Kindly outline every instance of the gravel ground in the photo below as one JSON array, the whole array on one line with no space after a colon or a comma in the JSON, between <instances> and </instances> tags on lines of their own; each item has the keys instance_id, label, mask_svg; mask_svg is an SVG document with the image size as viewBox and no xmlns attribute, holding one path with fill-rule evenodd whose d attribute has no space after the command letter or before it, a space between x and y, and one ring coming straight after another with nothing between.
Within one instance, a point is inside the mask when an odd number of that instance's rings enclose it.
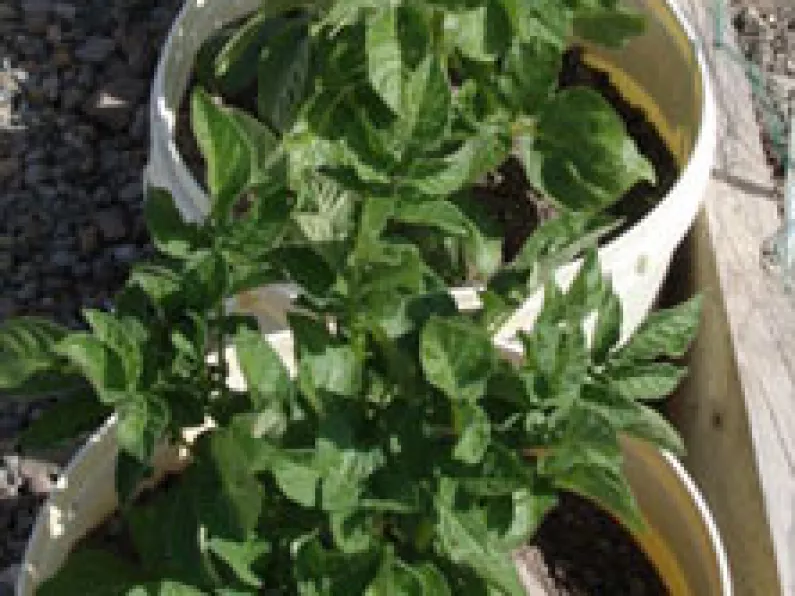
<instances>
[{"instance_id":1,"label":"gravel ground","mask_svg":"<svg viewBox=\"0 0 795 596\"><path fill-rule=\"evenodd\" d=\"M45 315L71 327L80 327L80 312L83 307L105 308L132 264L151 250L141 215L142 199L141 176L147 153L149 86L161 43L181 0L5 0L0 3L0 321L21 314ZM35 512L72 450L67 448L54 453L23 454L14 443L14 437L54 399L25 405L0 397L0 596L10 594L21 554L35 518Z\"/></svg>"},{"instance_id":2,"label":"gravel ground","mask_svg":"<svg viewBox=\"0 0 795 596\"><path fill-rule=\"evenodd\" d=\"M746 59L758 69L763 79L755 84L755 110L759 123L763 146L776 181L781 185L784 180L790 117L788 105L791 101L795 102L795 5L786 0L759 0L755 3L744 0L732 0L730 7L730 17L738 36L739 46Z\"/></svg>"}]
</instances>

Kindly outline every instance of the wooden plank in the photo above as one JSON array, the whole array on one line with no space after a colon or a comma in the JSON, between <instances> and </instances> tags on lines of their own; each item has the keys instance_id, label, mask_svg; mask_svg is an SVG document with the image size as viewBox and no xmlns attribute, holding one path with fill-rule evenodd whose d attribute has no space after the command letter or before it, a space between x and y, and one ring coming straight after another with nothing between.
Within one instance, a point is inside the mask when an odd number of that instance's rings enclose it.
<instances>
[{"instance_id":1,"label":"wooden plank","mask_svg":"<svg viewBox=\"0 0 795 596\"><path fill-rule=\"evenodd\" d=\"M795 596L795 298L786 292L780 278L763 267L761 255L762 244L777 232L780 223L769 171L765 164L752 109L750 89L740 67L727 52L712 47L714 19L708 8L711 3L697 0L678 0L701 37L710 60L719 108L719 149L716 167L703 210L683 254L687 266L679 269L689 274L689 285L706 295L702 332L691 356L691 377L673 403L674 416L690 448L686 462L714 511L729 552L737 594Z\"/></svg>"}]
</instances>

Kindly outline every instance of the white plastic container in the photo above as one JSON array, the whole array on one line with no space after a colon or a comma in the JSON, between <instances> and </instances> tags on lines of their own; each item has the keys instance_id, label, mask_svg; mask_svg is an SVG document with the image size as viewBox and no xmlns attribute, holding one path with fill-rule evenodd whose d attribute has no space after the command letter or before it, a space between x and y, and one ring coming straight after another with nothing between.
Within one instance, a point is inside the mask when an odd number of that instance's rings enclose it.
<instances>
[{"instance_id":1,"label":"white plastic container","mask_svg":"<svg viewBox=\"0 0 795 596\"><path fill-rule=\"evenodd\" d=\"M623 444L625 462L624 468L647 525L647 530L635 538L659 571L671 594L695 596L731 596L732 590L727 556L710 511L693 481L676 458L645 443L627 439ZM37 586L57 572L74 546L86 535L101 524L117 507L114 472L118 450L115 419L111 418L86 444L74 458L40 512L28 545L17 585L16 596L33 596ZM292 337L287 331L268 335L268 339L294 374L293 347ZM186 461L184 454L162 450L156 466L159 475L180 469ZM232 387L242 388L243 381L231 350L229 354ZM518 351L507 354L509 358L519 358Z\"/></svg>"},{"instance_id":2,"label":"white plastic container","mask_svg":"<svg viewBox=\"0 0 795 596\"><path fill-rule=\"evenodd\" d=\"M619 52L589 47L588 60L608 72L627 99L643 108L680 163L681 173L674 187L646 217L600 250L602 267L611 277L624 309L625 334L632 332L653 306L675 250L693 222L702 200L711 169L716 142L715 105L705 61L693 32L672 0L626 0L648 14L646 32ZM165 44L152 89L151 106L151 149L145 177L148 184L171 190L178 207L187 220L200 220L208 210L208 198L185 165L175 142L176 115L187 88L195 57L203 42L222 25L240 18L258 7L262 0L227 0L223 2L187 0ZM296 291L285 285L273 285L238 296L238 309L258 315L265 331L283 328L285 311ZM540 300L538 296L528 300L497 335L497 342L505 344L517 330L531 325L538 311ZM455 294L462 308L479 304L475 289L463 288ZM572 262L558 270L558 279L563 283L570 281L577 269Z\"/></svg>"}]
</instances>

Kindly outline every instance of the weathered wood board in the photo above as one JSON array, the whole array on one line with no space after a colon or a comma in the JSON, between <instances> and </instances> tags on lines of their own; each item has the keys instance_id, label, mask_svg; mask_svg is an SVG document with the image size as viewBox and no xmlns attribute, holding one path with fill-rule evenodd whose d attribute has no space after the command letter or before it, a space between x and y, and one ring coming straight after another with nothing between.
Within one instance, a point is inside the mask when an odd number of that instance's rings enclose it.
<instances>
[{"instance_id":1,"label":"weathered wood board","mask_svg":"<svg viewBox=\"0 0 795 596\"><path fill-rule=\"evenodd\" d=\"M699 33L710 62L719 111L719 146L717 160L702 212L681 255L676 272L678 291L697 290L705 295L705 310L700 337L691 355L691 376L674 401L672 412L688 443L689 453L685 461L713 509L729 553L737 595L795 596L795 297L786 291L780 277L762 266L762 244L777 232L780 222L752 108L750 88L739 65L727 53L713 46L715 22L707 0L677 0ZM731 29L724 31L724 38L731 38Z\"/></svg>"}]
</instances>

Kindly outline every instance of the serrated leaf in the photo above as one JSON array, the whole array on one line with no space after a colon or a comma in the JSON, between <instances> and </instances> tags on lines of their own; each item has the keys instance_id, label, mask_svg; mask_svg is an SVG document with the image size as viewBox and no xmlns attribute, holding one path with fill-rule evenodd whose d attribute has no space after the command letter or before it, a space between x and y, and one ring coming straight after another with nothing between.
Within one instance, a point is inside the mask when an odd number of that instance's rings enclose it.
<instances>
[{"instance_id":1,"label":"serrated leaf","mask_svg":"<svg viewBox=\"0 0 795 596\"><path fill-rule=\"evenodd\" d=\"M335 550L326 550L314 535L308 535L294 542L291 549L293 554L293 574L299 596L349 596L353 594L363 594L367 586L377 572L381 553L377 550L351 555L347 555Z\"/></svg>"},{"instance_id":2,"label":"serrated leaf","mask_svg":"<svg viewBox=\"0 0 795 596\"><path fill-rule=\"evenodd\" d=\"M487 526L483 520L456 506L455 487L453 481L445 481L433 502L437 513L436 536L438 550L456 564L467 566L472 569L492 586L507 595L524 596L525 592L520 582L514 565L508 551L501 551L490 539Z\"/></svg>"},{"instance_id":3,"label":"serrated leaf","mask_svg":"<svg viewBox=\"0 0 795 596\"><path fill-rule=\"evenodd\" d=\"M401 107L399 127L400 133L411 146L418 146L425 149L438 145L448 125L450 117L452 101L451 86L438 60L433 56L428 56L409 77L404 87Z\"/></svg>"},{"instance_id":4,"label":"serrated leaf","mask_svg":"<svg viewBox=\"0 0 795 596\"><path fill-rule=\"evenodd\" d=\"M237 127L237 131L241 140L246 144L250 158L250 173L246 185L251 189L255 189L255 187L274 186L286 177L286 166L284 157L280 150L279 140L269 128L242 110L229 107L228 112L233 124Z\"/></svg>"},{"instance_id":5,"label":"serrated leaf","mask_svg":"<svg viewBox=\"0 0 795 596\"><path fill-rule=\"evenodd\" d=\"M403 89L405 82L405 76L398 33L397 10L388 6L370 15L367 20L366 37L366 47L369 80L374 90L394 113L400 114L403 104Z\"/></svg>"},{"instance_id":6,"label":"serrated leaf","mask_svg":"<svg viewBox=\"0 0 795 596\"><path fill-rule=\"evenodd\" d=\"M422 330L420 353L422 368L429 382L443 392L453 401L476 401L484 394L489 378L495 367L495 357L493 348L487 335L478 327L462 319L432 317Z\"/></svg>"},{"instance_id":7,"label":"serrated leaf","mask_svg":"<svg viewBox=\"0 0 795 596\"><path fill-rule=\"evenodd\" d=\"M651 164L639 151L635 143L627 134L623 121L607 102L595 91L585 88L569 88L556 94L539 110L536 136L533 142L521 141L519 154L529 182L563 207L577 211L598 212L615 203L636 183L642 180L656 182L655 173Z\"/></svg>"},{"instance_id":8,"label":"serrated leaf","mask_svg":"<svg viewBox=\"0 0 795 596\"><path fill-rule=\"evenodd\" d=\"M623 313L621 304L617 296L612 289L606 293L598 310L591 346L594 362L603 362L610 351L619 342L621 330Z\"/></svg>"},{"instance_id":9,"label":"serrated leaf","mask_svg":"<svg viewBox=\"0 0 795 596\"><path fill-rule=\"evenodd\" d=\"M288 372L279 355L270 344L262 336L259 332L246 329L240 329L233 339L237 357L248 389L251 393L255 408L259 410L263 409L274 401L284 401L291 395L293 385Z\"/></svg>"},{"instance_id":10,"label":"serrated leaf","mask_svg":"<svg viewBox=\"0 0 795 596\"><path fill-rule=\"evenodd\" d=\"M304 95L309 74L310 60L310 46L308 20L304 15L287 20L282 28L272 34L261 51L257 68L258 78L257 111L260 118L271 125L276 131L283 132L292 126Z\"/></svg>"},{"instance_id":11,"label":"serrated leaf","mask_svg":"<svg viewBox=\"0 0 795 596\"><path fill-rule=\"evenodd\" d=\"M537 39L563 47L568 39L570 31L570 17L568 11L562 10L558 4L558 0L537 0L533 2L528 2L521 0L499 0L509 18L517 37L523 41L530 41Z\"/></svg>"},{"instance_id":12,"label":"serrated leaf","mask_svg":"<svg viewBox=\"0 0 795 596\"><path fill-rule=\"evenodd\" d=\"M330 438L323 437L317 440L316 454L316 466L322 476L321 482L322 506L325 511L332 512L350 511L358 506L359 500L364 491L364 482L385 463L384 456L380 449L358 449L354 446L341 445Z\"/></svg>"},{"instance_id":13,"label":"serrated leaf","mask_svg":"<svg viewBox=\"0 0 795 596\"><path fill-rule=\"evenodd\" d=\"M219 430L200 437L196 450L197 464L186 473L186 486L190 488L190 499L197 516L210 535L244 541L255 528L262 510L263 488L251 469L247 454L231 431ZM207 495L214 495L208 500Z\"/></svg>"},{"instance_id":14,"label":"serrated leaf","mask_svg":"<svg viewBox=\"0 0 795 596\"><path fill-rule=\"evenodd\" d=\"M192 130L207 166L207 181L213 204L213 214L222 219L229 216L233 203L248 183L251 172L251 157L248 143L241 135L235 120L226 109L216 103L206 91L196 87L191 97L191 114Z\"/></svg>"},{"instance_id":15,"label":"serrated leaf","mask_svg":"<svg viewBox=\"0 0 795 596\"><path fill-rule=\"evenodd\" d=\"M117 353L101 342L97 337L84 333L76 333L67 336L58 343L55 348L56 352L70 361L80 370L86 379L94 388L101 401L108 405L114 405L127 387L126 377L123 363Z\"/></svg>"},{"instance_id":16,"label":"serrated leaf","mask_svg":"<svg viewBox=\"0 0 795 596\"><path fill-rule=\"evenodd\" d=\"M459 436L453 452L454 458L467 464L474 465L481 462L489 446L491 439L491 423L485 411L480 407L471 403L465 402L454 404L455 425L459 431Z\"/></svg>"},{"instance_id":17,"label":"serrated leaf","mask_svg":"<svg viewBox=\"0 0 795 596\"><path fill-rule=\"evenodd\" d=\"M257 588L262 587L262 581L251 571L251 566L270 552L270 544L261 540L251 539L241 543L212 536L206 543L207 549L229 566L239 580L248 585Z\"/></svg>"},{"instance_id":18,"label":"serrated leaf","mask_svg":"<svg viewBox=\"0 0 795 596\"><path fill-rule=\"evenodd\" d=\"M190 305L201 310L213 308L226 294L229 281L229 271L221 253L214 251L203 251L196 254L194 259L187 266L182 283L182 292L184 292L186 302Z\"/></svg>"},{"instance_id":19,"label":"serrated leaf","mask_svg":"<svg viewBox=\"0 0 795 596\"><path fill-rule=\"evenodd\" d=\"M200 240L200 229L197 225L185 222L176 206L170 193L166 190L158 188L152 188L147 191L144 209L144 213L148 230L156 247L163 253L176 258L187 258L199 244Z\"/></svg>"},{"instance_id":20,"label":"serrated leaf","mask_svg":"<svg viewBox=\"0 0 795 596\"><path fill-rule=\"evenodd\" d=\"M112 314L97 310L87 309L83 313L96 338L117 354L125 373L127 389L133 390L137 385L143 371L144 354L145 344L148 338L148 332L141 322L136 319L128 317L120 318Z\"/></svg>"},{"instance_id":21,"label":"serrated leaf","mask_svg":"<svg viewBox=\"0 0 795 596\"><path fill-rule=\"evenodd\" d=\"M513 108L523 114L535 114L540 107L556 88L559 74L562 66L563 51L561 47L538 38L522 42L515 38L504 58L502 73L499 79L499 87L505 102Z\"/></svg>"},{"instance_id":22,"label":"serrated leaf","mask_svg":"<svg viewBox=\"0 0 795 596\"><path fill-rule=\"evenodd\" d=\"M156 305L165 306L171 298L178 294L181 288L179 275L174 269L160 265L148 264L137 264L133 269L127 282L128 286L138 286Z\"/></svg>"},{"instance_id":23,"label":"serrated leaf","mask_svg":"<svg viewBox=\"0 0 795 596\"><path fill-rule=\"evenodd\" d=\"M435 228L440 230L449 235L460 236L468 236L473 224L461 210L452 202L445 200L430 200L416 203L407 201L398 202L394 210L393 219L407 224Z\"/></svg>"},{"instance_id":24,"label":"serrated leaf","mask_svg":"<svg viewBox=\"0 0 795 596\"><path fill-rule=\"evenodd\" d=\"M352 347L341 342L332 337L322 324L306 317L289 314L289 320L296 337L299 375L299 385L304 393L311 397L319 391L325 391L336 395L352 397L358 395L362 381L362 362Z\"/></svg>"},{"instance_id":25,"label":"serrated leaf","mask_svg":"<svg viewBox=\"0 0 795 596\"><path fill-rule=\"evenodd\" d=\"M636 362L651 361L664 356L675 358L682 357L686 352L695 337L700 319L701 307L701 297L696 297L676 307L651 313L623 348L616 352L615 358L628 362Z\"/></svg>"},{"instance_id":26,"label":"serrated leaf","mask_svg":"<svg viewBox=\"0 0 795 596\"><path fill-rule=\"evenodd\" d=\"M161 400L153 397L131 394L117 406L118 421L116 431L119 448L139 461L146 464L150 461L156 446L162 439L169 422L169 413L168 406Z\"/></svg>"},{"instance_id":27,"label":"serrated leaf","mask_svg":"<svg viewBox=\"0 0 795 596\"><path fill-rule=\"evenodd\" d=\"M630 366L617 368L612 367L607 370L610 387L626 398L641 400L654 400L666 398L677 388L687 373L687 369L668 363L641 363Z\"/></svg>"},{"instance_id":28,"label":"serrated leaf","mask_svg":"<svg viewBox=\"0 0 795 596\"><path fill-rule=\"evenodd\" d=\"M249 465L254 472L269 471L273 476L276 483L284 494L289 499L305 507L314 507L316 500L318 485L321 475L314 463L314 451L306 449L284 449L270 444L266 441L260 441L249 459Z\"/></svg>"},{"instance_id":29,"label":"serrated leaf","mask_svg":"<svg viewBox=\"0 0 795 596\"><path fill-rule=\"evenodd\" d=\"M508 156L510 145L505 134L507 130L501 122L483 124L476 134L469 137L459 148L444 157L431 157L421 160L415 160L410 169L406 183L421 193L429 197L448 196L475 182L488 172L497 168Z\"/></svg>"},{"instance_id":30,"label":"serrated leaf","mask_svg":"<svg viewBox=\"0 0 795 596\"><path fill-rule=\"evenodd\" d=\"M488 38L488 27L487 23L489 7L485 6L455 11L449 10L444 12L444 28L446 36L450 37L456 48L466 57L481 62L492 63L496 60L497 55L490 46Z\"/></svg>"},{"instance_id":31,"label":"serrated leaf","mask_svg":"<svg viewBox=\"0 0 795 596\"><path fill-rule=\"evenodd\" d=\"M629 40L643 33L645 29L645 17L640 13L621 8L577 10L574 16L574 32L581 39L592 41L611 48L620 48L625 46Z\"/></svg>"},{"instance_id":32,"label":"serrated leaf","mask_svg":"<svg viewBox=\"0 0 795 596\"><path fill-rule=\"evenodd\" d=\"M58 370L60 357L55 345L67 334L67 330L48 320L29 317L21 317L4 322L0 328L0 390L24 390L23 385L39 374ZM52 382L52 389L62 386L62 379L56 377Z\"/></svg>"},{"instance_id":33,"label":"serrated leaf","mask_svg":"<svg viewBox=\"0 0 795 596\"><path fill-rule=\"evenodd\" d=\"M69 556L66 562L54 577L44 582L37 590L37 594L44 596L62 596L70 594L78 594L88 596L126 596L131 588L143 579L139 571L127 561L105 551L85 548L77 550Z\"/></svg>"}]
</instances>

